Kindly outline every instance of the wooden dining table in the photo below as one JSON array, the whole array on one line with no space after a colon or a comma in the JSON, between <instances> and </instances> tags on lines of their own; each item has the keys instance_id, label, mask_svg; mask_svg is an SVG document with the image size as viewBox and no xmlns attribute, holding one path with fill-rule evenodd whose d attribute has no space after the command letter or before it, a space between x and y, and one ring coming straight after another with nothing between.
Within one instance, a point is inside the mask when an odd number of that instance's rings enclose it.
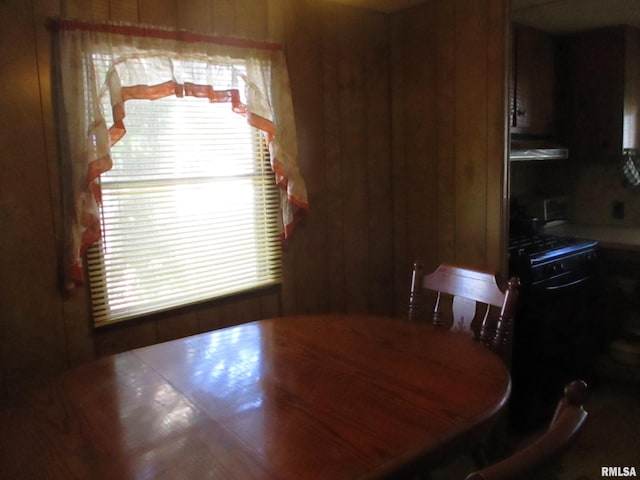
<instances>
[{"instance_id":1,"label":"wooden dining table","mask_svg":"<svg viewBox=\"0 0 640 480\"><path fill-rule=\"evenodd\" d=\"M74 368L36 388L3 403L0 412L0 478L67 479L283 479L320 479L325 480L381 478L403 475L412 470L427 468L475 443L490 427L509 399L511 384L509 372L500 358L473 339L419 322L367 315L337 314L329 315L304 315L260 320L105 357Z\"/></svg>"}]
</instances>

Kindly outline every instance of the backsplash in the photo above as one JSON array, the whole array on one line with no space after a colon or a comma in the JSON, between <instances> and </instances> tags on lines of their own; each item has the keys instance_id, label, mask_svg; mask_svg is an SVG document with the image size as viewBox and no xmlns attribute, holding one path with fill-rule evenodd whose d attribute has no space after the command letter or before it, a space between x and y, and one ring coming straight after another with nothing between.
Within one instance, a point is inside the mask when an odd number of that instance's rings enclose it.
<instances>
[{"instance_id":1,"label":"backsplash","mask_svg":"<svg viewBox=\"0 0 640 480\"><path fill-rule=\"evenodd\" d=\"M595 163L559 162L511 162L511 198L516 201L520 197L533 194L546 197L567 196L569 200L569 220L573 223L581 224L626 227L640 227L640 191L633 191L623 186L621 175L616 166ZM614 213L619 217L621 213L623 218L615 218Z\"/></svg>"},{"instance_id":2,"label":"backsplash","mask_svg":"<svg viewBox=\"0 0 640 480\"><path fill-rule=\"evenodd\" d=\"M511 199L516 200L521 197L530 195L544 197L555 197L568 195L567 187L571 172L572 167L569 162L562 160L556 161L533 161L511 162L510 167L510 181Z\"/></svg>"},{"instance_id":3,"label":"backsplash","mask_svg":"<svg viewBox=\"0 0 640 480\"><path fill-rule=\"evenodd\" d=\"M584 164L578 169L578 173L574 177L573 186L571 194L572 205L571 222L582 224L627 227L640 227L640 191L633 191L623 186L621 175L615 165L593 164ZM616 213L619 217L622 212L622 218L613 218Z\"/></svg>"}]
</instances>

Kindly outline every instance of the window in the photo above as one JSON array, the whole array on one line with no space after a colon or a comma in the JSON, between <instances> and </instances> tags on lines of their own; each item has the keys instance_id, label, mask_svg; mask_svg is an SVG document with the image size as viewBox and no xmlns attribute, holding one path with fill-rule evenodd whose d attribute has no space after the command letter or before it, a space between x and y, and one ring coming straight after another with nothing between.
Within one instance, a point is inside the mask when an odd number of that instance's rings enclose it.
<instances>
[{"instance_id":1,"label":"window","mask_svg":"<svg viewBox=\"0 0 640 480\"><path fill-rule=\"evenodd\" d=\"M278 283L281 279L281 240L287 238L300 215L307 207L305 185L298 172L295 127L286 63L280 47L274 44L212 37L137 26L90 24L62 20L56 23L59 57L62 164L67 226L65 241L66 289L83 282L83 260L86 256L95 325L102 325Z\"/></svg>"},{"instance_id":2,"label":"window","mask_svg":"<svg viewBox=\"0 0 640 480\"><path fill-rule=\"evenodd\" d=\"M131 100L127 106L127 133L112 149L113 168L101 176L102 196L101 214L102 238L89 252L88 265L94 320L97 325L234 293L247 289L274 284L280 281L280 245L278 231L278 198L263 134L248 124L243 116L233 112L229 103L210 103L208 99L172 96L154 100Z\"/></svg>"}]
</instances>

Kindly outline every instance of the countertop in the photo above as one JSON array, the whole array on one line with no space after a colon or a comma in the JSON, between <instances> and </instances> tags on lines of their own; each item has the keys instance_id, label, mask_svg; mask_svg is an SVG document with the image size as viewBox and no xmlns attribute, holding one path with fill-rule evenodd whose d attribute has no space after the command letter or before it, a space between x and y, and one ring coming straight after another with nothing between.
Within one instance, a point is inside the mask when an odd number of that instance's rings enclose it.
<instances>
[{"instance_id":1,"label":"countertop","mask_svg":"<svg viewBox=\"0 0 640 480\"><path fill-rule=\"evenodd\" d=\"M573 236L588 239L598 240L600 247L623 250L635 250L640 251L640 228L577 224L568 223L542 228L542 234Z\"/></svg>"}]
</instances>

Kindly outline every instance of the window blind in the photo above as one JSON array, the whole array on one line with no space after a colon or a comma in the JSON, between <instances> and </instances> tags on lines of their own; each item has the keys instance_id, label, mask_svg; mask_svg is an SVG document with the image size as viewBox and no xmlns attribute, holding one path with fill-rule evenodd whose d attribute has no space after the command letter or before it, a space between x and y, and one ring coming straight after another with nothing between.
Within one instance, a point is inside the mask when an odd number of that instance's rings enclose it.
<instances>
[{"instance_id":1,"label":"window blind","mask_svg":"<svg viewBox=\"0 0 640 480\"><path fill-rule=\"evenodd\" d=\"M233 112L229 103L212 103L202 98L172 96L156 100L129 100L126 105L126 135L112 147L113 169L101 175L102 201L101 210L102 240L89 251L87 261L94 321L97 326L227 295L249 289L276 284L281 281L281 252L279 236L279 194L274 184L268 154L262 134L247 124L245 117Z\"/></svg>"}]
</instances>

